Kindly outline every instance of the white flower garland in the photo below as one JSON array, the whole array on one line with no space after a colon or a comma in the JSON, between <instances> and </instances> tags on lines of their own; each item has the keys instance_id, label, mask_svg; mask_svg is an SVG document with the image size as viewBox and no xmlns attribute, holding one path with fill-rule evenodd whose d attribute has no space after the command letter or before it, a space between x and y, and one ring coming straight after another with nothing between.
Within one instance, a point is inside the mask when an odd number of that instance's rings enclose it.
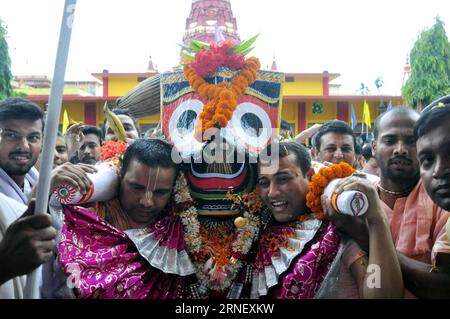
<instances>
[{"instance_id":1,"label":"white flower garland","mask_svg":"<svg viewBox=\"0 0 450 319\"><path fill-rule=\"evenodd\" d=\"M200 224L196 207L194 206L184 174L180 172L180 175L176 182L174 190L175 204L182 204L191 203L188 209L181 211L180 216L184 228L184 237L188 253L199 253L203 245L203 241L200 235ZM260 216L258 215L245 212L243 217L249 220L244 226L237 229L237 235L232 244L232 250L240 255L245 256L249 252L254 240L258 237L260 222ZM196 275L201 285L213 290L223 291L229 287L232 283L243 264L239 259L235 262L227 265L227 274L226 278L221 284L217 284L211 281L204 271L204 262L193 261L197 269Z\"/></svg>"}]
</instances>

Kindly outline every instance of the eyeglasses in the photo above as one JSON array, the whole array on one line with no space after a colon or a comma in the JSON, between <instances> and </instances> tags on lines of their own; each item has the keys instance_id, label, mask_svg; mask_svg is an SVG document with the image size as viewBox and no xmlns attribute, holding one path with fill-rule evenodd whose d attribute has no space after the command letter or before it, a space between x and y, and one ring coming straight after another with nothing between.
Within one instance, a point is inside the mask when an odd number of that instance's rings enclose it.
<instances>
[{"instance_id":1,"label":"eyeglasses","mask_svg":"<svg viewBox=\"0 0 450 319\"><path fill-rule=\"evenodd\" d=\"M28 143L33 144L40 143L41 141L41 135L38 133L33 133L29 135L25 136L19 133L12 130L6 129L0 129L0 133L1 139L10 142L15 142L13 143L21 142L25 137L25 139Z\"/></svg>"}]
</instances>

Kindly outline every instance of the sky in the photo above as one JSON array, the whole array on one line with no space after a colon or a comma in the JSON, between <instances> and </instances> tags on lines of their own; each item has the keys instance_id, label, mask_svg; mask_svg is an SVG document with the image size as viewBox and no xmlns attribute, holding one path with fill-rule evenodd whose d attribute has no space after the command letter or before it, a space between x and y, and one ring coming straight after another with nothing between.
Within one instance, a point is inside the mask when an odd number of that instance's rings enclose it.
<instances>
[{"instance_id":1,"label":"sky","mask_svg":"<svg viewBox=\"0 0 450 319\"><path fill-rule=\"evenodd\" d=\"M288 73L320 73L324 71L341 74L333 83L341 85L340 94L355 94L363 81L368 86L372 94L400 95L406 58L422 30L433 26L435 17L439 15L446 25L446 32L450 37L450 1L446 0L313 0L230 0L241 39L248 39L260 32L253 55L259 57L263 67L270 67L274 56L279 70ZM149 55L160 72L169 71L179 63L179 48L185 29L185 23L191 8L192 0L78 0L75 14L70 51L65 80L92 80L90 74L107 69L111 72L146 72ZM64 0L0 0L0 17L8 28L8 40L13 75L46 75L52 77L53 73ZM378 77L382 77L384 84L378 93L374 83Z\"/></svg>"}]
</instances>

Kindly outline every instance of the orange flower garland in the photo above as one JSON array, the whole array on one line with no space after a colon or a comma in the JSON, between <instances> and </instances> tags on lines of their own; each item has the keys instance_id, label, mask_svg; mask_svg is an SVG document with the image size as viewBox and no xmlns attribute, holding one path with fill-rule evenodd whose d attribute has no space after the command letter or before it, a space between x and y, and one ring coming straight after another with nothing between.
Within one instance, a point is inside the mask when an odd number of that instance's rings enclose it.
<instances>
[{"instance_id":1,"label":"orange flower garland","mask_svg":"<svg viewBox=\"0 0 450 319\"><path fill-rule=\"evenodd\" d=\"M188 66L184 66L184 73L192 88L199 94L202 99L207 100L207 102L204 106L202 111L199 116L199 120L196 122L194 135L197 140L202 141L202 134L211 128L215 127L217 128L226 127L234 112L238 104L238 101L244 94L249 85L253 84L257 78L257 72L260 67L260 63L258 59L253 56L245 60L243 69L237 74L233 76L230 83L224 82L217 84L219 85L208 84L203 78L196 74L192 68Z\"/></svg>"},{"instance_id":2,"label":"orange flower garland","mask_svg":"<svg viewBox=\"0 0 450 319\"><path fill-rule=\"evenodd\" d=\"M219 228L212 231L202 226L201 225L200 231L200 235L204 244L201 250L198 254L192 256L195 261L206 261L211 257L218 266L223 267L228 265L232 256L231 251L231 236L227 234L226 229Z\"/></svg>"},{"instance_id":3,"label":"orange flower garland","mask_svg":"<svg viewBox=\"0 0 450 319\"><path fill-rule=\"evenodd\" d=\"M263 233L260 239L259 243L264 243L268 251L272 253L278 253L281 248L285 248L289 247L289 239L295 239L296 237L295 231L290 227L288 227L281 230L284 235L276 235L271 231L267 231Z\"/></svg>"},{"instance_id":4,"label":"orange flower garland","mask_svg":"<svg viewBox=\"0 0 450 319\"><path fill-rule=\"evenodd\" d=\"M321 168L318 172L313 175L310 182L308 186L308 192L306 196L307 203L306 204L315 215L318 219L323 220L325 217L322 206L321 201L321 197L327 185L333 180L337 178L342 178L347 177L353 174L356 170L348 164L344 162L337 164L330 165L330 166Z\"/></svg>"},{"instance_id":5,"label":"orange flower garland","mask_svg":"<svg viewBox=\"0 0 450 319\"><path fill-rule=\"evenodd\" d=\"M121 141L114 141L110 140L112 141L103 142L102 146L100 146L100 159L101 161L105 161L110 159L119 158L124 155L125 152L128 147L128 143Z\"/></svg>"},{"instance_id":6,"label":"orange flower garland","mask_svg":"<svg viewBox=\"0 0 450 319\"><path fill-rule=\"evenodd\" d=\"M230 190L226 194L226 198L233 201L233 203L231 206L232 209L236 208L243 212L246 211L252 214L256 214L260 212L262 208L263 202L260 196L260 190L258 186L255 190L249 193L244 192L239 194L232 194Z\"/></svg>"}]
</instances>

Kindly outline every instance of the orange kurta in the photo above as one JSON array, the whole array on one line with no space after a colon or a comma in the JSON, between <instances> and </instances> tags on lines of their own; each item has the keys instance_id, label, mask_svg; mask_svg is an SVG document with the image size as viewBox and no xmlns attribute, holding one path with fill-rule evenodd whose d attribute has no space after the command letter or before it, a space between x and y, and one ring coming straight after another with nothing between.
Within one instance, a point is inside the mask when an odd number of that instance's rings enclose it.
<instances>
[{"instance_id":1,"label":"orange kurta","mask_svg":"<svg viewBox=\"0 0 450 319\"><path fill-rule=\"evenodd\" d=\"M436 255L439 253L450 254L450 246L445 229L445 225L450 214L436 205L431 199L426 192L421 181L420 181L407 197L398 198L395 203L393 210L382 201L382 206L388 217L390 225L391 232L395 246L398 251L411 258L429 264L435 264Z\"/></svg>"}]
</instances>

